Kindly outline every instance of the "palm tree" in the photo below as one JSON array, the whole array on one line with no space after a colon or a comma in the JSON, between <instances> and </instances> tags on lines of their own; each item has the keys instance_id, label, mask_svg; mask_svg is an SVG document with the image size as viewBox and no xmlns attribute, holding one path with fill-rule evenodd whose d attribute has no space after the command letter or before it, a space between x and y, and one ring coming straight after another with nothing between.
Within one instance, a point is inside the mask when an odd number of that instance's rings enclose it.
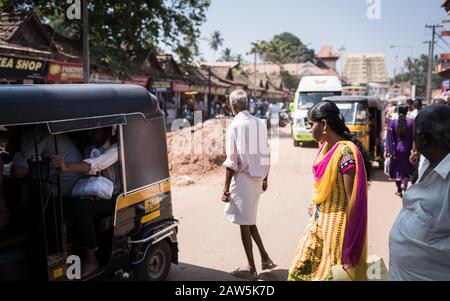
<instances>
[{"instance_id":1,"label":"palm tree","mask_svg":"<svg viewBox=\"0 0 450 301\"><path fill-rule=\"evenodd\" d=\"M212 50L213 48L214 52L214 61L216 57L216 53L223 44L224 40L220 31L214 31L211 36L209 40L209 44Z\"/></svg>"},{"instance_id":2,"label":"palm tree","mask_svg":"<svg viewBox=\"0 0 450 301\"><path fill-rule=\"evenodd\" d=\"M232 55L232 50L229 48L225 48L222 54L221 60L226 61L226 62L229 61L233 61L234 59Z\"/></svg>"}]
</instances>

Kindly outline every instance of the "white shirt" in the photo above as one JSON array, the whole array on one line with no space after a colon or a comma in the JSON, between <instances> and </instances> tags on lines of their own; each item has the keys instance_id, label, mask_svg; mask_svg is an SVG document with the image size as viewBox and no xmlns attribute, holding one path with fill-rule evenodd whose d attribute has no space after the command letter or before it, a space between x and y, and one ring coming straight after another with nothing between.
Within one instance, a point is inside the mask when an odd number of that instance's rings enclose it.
<instances>
[{"instance_id":1,"label":"white shirt","mask_svg":"<svg viewBox=\"0 0 450 301\"><path fill-rule=\"evenodd\" d=\"M255 178L264 178L268 175L270 164L270 150L268 140L267 127L263 121L253 116L247 111L241 111L234 119L227 130L227 135L226 150L227 158L223 165L237 172L244 172Z\"/></svg>"},{"instance_id":2,"label":"white shirt","mask_svg":"<svg viewBox=\"0 0 450 301\"><path fill-rule=\"evenodd\" d=\"M279 114L281 111L281 109L279 105L277 104L271 103L268 108L267 115L268 118L273 119L279 119Z\"/></svg>"},{"instance_id":3,"label":"white shirt","mask_svg":"<svg viewBox=\"0 0 450 301\"><path fill-rule=\"evenodd\" d=\"M431 164L425 159L419 173L419 180L404 194L403 207L391 231L390 238L390 279L396 281L422 280L426 281L439 280L450 281L450 154L435 168L425 176L425 172Z\"/></svg>"},{"instance_id":4,"label":"white shirt","mask_svg":"<svg viewBox=\"0 0 450 301\"><path fill-rule=\"evenodd\" d=\"M64 159L66 163L79 163L82 159L81 154L74 142L65 134L54 136L43 130L38 130L37 134L38 148L38 154L39 154L46 158L51 158L56 155L55 138L56 137L58 149L58 155L61 155ZM35 154L35 145L34 143L35 133L34 129L23 132L21 139L21 151L16 153L13 159L12 166L16 166L28 168L27 160ZM61 172L61 189L63 195L70 195L74 186L80 178L80 174L67 172Z\"/></svg>"},{"instance_id":5,"label":"white shirt","mask_svg":"<svg viewBox=\"0 0 450 301\"><path fill-rule=\"evenodd\" d=\"M118 147L117 143L111 145L109 138L100 149L93 148L89 151L90 155L89 154L89 159L83 160L90 165L90 170L89 175L96 175L103 170L107 169L109 167L118 162Z\"/></svg>"},{"instance_id":6,"label":"white shirt","mask_svg":"<svg viewBox=\"0 0 450 301\"><path fill-rule=\"evenodd\" d=\"M415 120L418 114L419 114L419 110L415 109L411 112L410 112L408 116L414 120Z\"/></svg>"}]
</instances>

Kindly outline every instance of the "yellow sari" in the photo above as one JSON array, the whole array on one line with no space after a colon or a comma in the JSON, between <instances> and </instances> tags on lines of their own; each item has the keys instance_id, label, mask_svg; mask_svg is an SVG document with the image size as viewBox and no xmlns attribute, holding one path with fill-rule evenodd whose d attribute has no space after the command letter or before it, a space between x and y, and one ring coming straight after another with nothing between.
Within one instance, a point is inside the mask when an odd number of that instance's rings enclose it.
<instances>
[{"instance_id":1,"label":"yellow sari","mask_svg":"<svg viewBox=\"0 0 450 301\"><path fill-rule=\"evenodd\" d=\"M367 182L363 158L358 148L354 143L347 141L340 141L328 153L326 144L322 145L314 165L314 174L315 180L313 192L313 202L318 208L315 215L311 219L300 242L295 259L289 272L289 280L332 280L332 267L340 265L344 267L352 280L367 280ZM354 159L356 172L352 195L349 201L346 195L343 177L338 166L342 158L348 154Z\"/></svg>"}]
</instances>

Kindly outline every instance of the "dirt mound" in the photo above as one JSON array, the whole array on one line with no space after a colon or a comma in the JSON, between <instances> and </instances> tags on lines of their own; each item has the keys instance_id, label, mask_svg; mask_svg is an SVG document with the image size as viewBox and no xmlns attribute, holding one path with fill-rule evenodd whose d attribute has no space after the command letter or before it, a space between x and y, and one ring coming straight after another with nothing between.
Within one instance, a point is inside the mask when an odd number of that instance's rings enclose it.
<instances>
[{"instance_id":1,"label":"dirt mound","mask_svg":"<svg viewBox=\"0 0 450 301\"><path fill-rule=\"evenodd\" d=\"M228 119L212 119L196 126L168 133L167 138L170 169L174 184L183 186L195 184L192 176L203 175L216 169L222 165L226 158L225 149L226 130L230 120Z\"/></svg>"}]
</instances>

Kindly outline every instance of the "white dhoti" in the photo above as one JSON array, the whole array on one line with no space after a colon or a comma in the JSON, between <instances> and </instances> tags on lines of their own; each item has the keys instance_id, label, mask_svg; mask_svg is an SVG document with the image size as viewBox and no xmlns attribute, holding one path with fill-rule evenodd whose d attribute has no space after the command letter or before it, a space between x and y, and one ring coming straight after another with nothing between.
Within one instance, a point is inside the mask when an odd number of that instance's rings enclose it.
<instances>
[{"instance_id":1,"label":"white dhoti","mask_svg":"<svg viewBox=\"0 0 450 301\"><path fill-rule=\"evenodd\" d=\"M225 205L224 216L229 222L240 225L256 225L259 200L262 192L263 178L253 178L246 173L237 173L234 177L231 186L231 191L230 202Z\"/></svg>"}]
</instances>

